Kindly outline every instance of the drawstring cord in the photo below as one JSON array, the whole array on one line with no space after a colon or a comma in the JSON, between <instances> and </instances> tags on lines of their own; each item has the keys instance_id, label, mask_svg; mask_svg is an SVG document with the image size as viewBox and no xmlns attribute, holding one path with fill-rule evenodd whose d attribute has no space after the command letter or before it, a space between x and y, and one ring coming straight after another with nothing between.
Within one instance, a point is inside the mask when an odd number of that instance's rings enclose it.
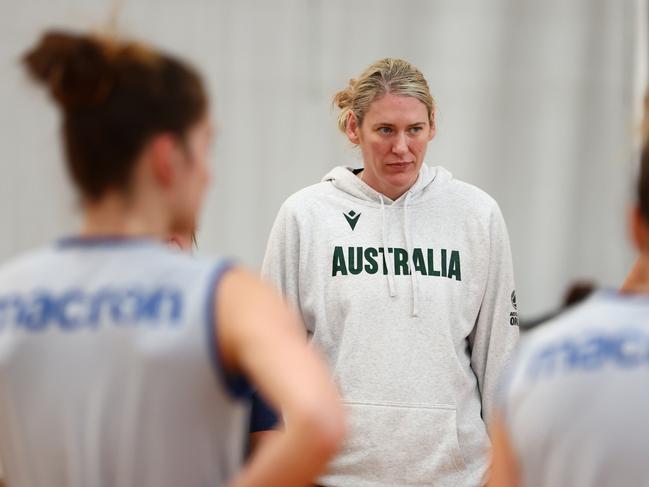
<instances>
[{"instance_id":1,"label":"drawstring cord","mask_svg":"<svg viewBox=\"0 0 649 487\"><path fill-rule=\"evenodd\" d=\"M414 250L411 244L411 240L410 235L411 235L408 209L408 205L411 194L409 190L406 194L403 209L404 207L404 233L406 245L406 250L409 256L408 263L411 278L412 298L412 316L414 317L418 316L418 295L419 291L418 282L418 278L415 271L414 258Z\"/></svg>"},{"instance_id":2,"label":"drawstring cord","mask_svg":"<svg viewBox=\"0 0 649 487\"><path fill-rule=\"evenodd\" d=\"M409 204L412 193L410 189L406 194L404 201L403 212L404 225L403 228L408 258L407 264L410 272L411 287L412 293L412 316L417 318L419 310L419 279L416 273L414 257L414 249L412 246L410 221L409 216ZM395 269L394 254L391 259L387 247L385 203L383 195L379 191L378 195L380 200L381 206L382 236L382 243L384 251L383 257L387 265L387 278L390 297L396 297L395 282ZM360 181L365 184L363 177L364 171L360 173ZM422 177L419 176L417 182Z\"/></svg>"},{"instance_id":3,"label":"drawstring cord","mask_svg":"<svg viewBox=\"0 0 649 487\"><path fill-rule=\"evenodd\" d=\"M383 195L379 192L379 196L381 204L382 233L383 246L384 250L384 259L386 260L388 273L387 275L390 297L394 297L396 296L394 280L394 264L393 259L390 258L387 245L386 231L385 210Z\"/></svg>"}]
</instances>

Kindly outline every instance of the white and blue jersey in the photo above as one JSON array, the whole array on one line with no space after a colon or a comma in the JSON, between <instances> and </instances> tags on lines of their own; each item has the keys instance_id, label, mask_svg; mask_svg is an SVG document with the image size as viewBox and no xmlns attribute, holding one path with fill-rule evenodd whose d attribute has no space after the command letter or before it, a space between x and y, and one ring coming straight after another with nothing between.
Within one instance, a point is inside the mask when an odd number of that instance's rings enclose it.
<instances>
[{"instance_id":1,"label":"white and blue jersey","mask_svg":"<svg viewBox=\"0 0 649 487\"><path fill-rule=\"evenodd\" d=\"M226 375L219 359L214 323L214 295L220 279L230 266L227 262L196 259L148 239L93 239L73 238L16 259L0 268L0 455L8 484L14 487L164 487L221 485L240 468L245 445L249 411L249 387L243 378Z\"/></svg>"},{"instance_id":2,"label":"white and blue jersey","mask_svg":"<svg viewBox=\"0 0 649 487\"><path fill-rule=\"evenodd\" d=\"M519 351L503 384L499 406L514 451L519 463L522 486L567 486L592 487L649 486L649 343L649 296L620 294L612 291L599 291L586 301L523 337Z\"/></svg>"}]
</instances>

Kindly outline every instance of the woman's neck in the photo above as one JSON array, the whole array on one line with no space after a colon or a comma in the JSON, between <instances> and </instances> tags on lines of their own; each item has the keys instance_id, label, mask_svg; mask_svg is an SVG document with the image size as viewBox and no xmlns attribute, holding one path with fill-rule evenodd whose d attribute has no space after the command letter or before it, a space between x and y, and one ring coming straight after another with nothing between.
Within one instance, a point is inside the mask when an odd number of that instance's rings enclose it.
<instances>
[{"instance_id":1,"label":"woman's neck","mask_svg":"<svg viewBox=\"0 0 649 487\"><path fill-rule=\"evenodd\" d=\"M418 175L411 184L403 187L396 187L385 184L381 184L381 181L368 173L370 172L364 169L356 175L362 181L376 191L391 199L392 201L396 201L414 185L418 177Z\"/></svg>"},{"instance_id":2,"label":"woman's neck","mask_svg":"<svg viewBox=\"0 0 649 487\"><path fill-rule=\"evenodd\" d=\"M149 208L144 208L136 203L121 195L112 194L104 197L98 202L85 204L81 234L88 236L99 236L103 235L118 236L140 236L163 237L168 233L167 224L164 220L162 211L153 211Z\"/></svg>"},{"instance_id":3,"label":"woman's neck","mask_svg":"<svg viewBox=\"0 0 649 487\"><path fill-rule=\"evenodd\" d=\"M645 293L649 294L649 255L641 254L627 276L621 288L621 292L638 293Z\"/></svg>"}]
</instances>

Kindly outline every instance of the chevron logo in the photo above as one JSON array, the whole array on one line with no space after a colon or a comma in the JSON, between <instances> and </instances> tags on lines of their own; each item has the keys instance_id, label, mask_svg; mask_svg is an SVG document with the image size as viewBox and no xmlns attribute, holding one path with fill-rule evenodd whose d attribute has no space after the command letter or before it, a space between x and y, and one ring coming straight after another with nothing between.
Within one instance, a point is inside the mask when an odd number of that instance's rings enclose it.
<instances>
[{"instance_id":1,"label":"chevron logo","mask_svg":"<svg viewBox=\"0 0 649 487\"><path fill-rule=\"evenodd\" d=\"M357 223L361 215L360 213L356 213L355 211L351 210L347 213L343 213L352 231L354 230Z\"/></svg>"}]
</instances>

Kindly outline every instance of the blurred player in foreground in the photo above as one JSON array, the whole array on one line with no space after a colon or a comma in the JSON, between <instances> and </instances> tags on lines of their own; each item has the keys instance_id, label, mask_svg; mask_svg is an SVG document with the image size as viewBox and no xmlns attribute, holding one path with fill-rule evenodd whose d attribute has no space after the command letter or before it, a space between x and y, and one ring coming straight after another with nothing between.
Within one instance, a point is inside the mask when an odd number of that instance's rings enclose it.
<instances>
[{"instance_id":1,"label":"blurred player in foreground","mask_svg":"<svg viewBox=\"0 0 649 487\"><path fill-rule=\"evenodd\" d=\"M649 145L644 146L637 190L637 203L631 214L630 225L632 239L640 254L632 273L621 292L613 290L595 292L590 298L556 318L525 335L513 365L503 383L497 415L492 426L494 445L491 485L495 487L524 486L551 486L608 487L649 485L649 422L646 415L649 410L649 261Z\"/></svg>"},{"instance_id":2,"label":"blurred player in foreground","mask_svg":"<svg viewBox=\"0 0 649 487\"><path fill-rule=\"evenodd\" d=\"M23 58L31 76L47 87L62 112L62 131L68 171L81 196L83 224L80 234L18 257L0 268L0 452L8 485L13 487L150 486L288 486L307 485L336 451L345 431L337 393L320 359L306 346L299 320L286 309L280 297L248 273L223 260L194 258L171 249L159 241L172 233L182 233L194 228L209 177L208 152L212 137L207 98L199 75L182 61L138 44L62 32L48 32ZM249 418L249 380L286 416L285 433L263 444L245 467L241 465Z\"/></svg>"}]
</instances>

